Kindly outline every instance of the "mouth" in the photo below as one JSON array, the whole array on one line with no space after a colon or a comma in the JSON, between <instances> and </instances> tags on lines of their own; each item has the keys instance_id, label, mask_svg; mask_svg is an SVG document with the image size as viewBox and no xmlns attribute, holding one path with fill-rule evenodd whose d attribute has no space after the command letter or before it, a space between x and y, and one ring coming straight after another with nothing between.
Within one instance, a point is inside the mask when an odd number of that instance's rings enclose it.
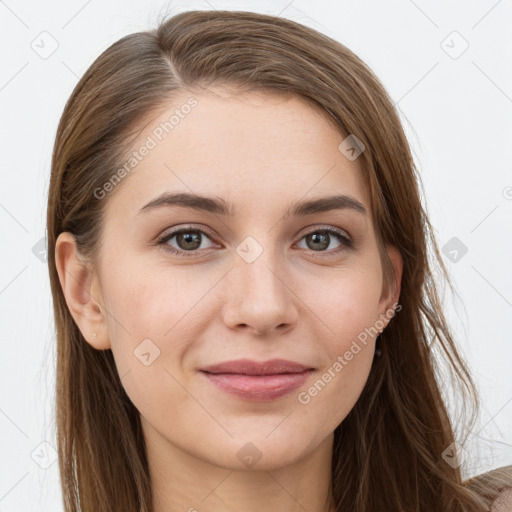
<instances>
[{"instance_id":1,"label":"mouth","mask_svg":"<svg viewBox=\"0 0 512 512\"><path fill-rule=\"evenodd\" d=\"M278 359L265 362L259 362L248 360L231 361L203 368L199 371L215 386L226 393L248 401L268 402L283 396L303 385L315 370L314 368L290 361Z\"/></svg>"}]
</instances>

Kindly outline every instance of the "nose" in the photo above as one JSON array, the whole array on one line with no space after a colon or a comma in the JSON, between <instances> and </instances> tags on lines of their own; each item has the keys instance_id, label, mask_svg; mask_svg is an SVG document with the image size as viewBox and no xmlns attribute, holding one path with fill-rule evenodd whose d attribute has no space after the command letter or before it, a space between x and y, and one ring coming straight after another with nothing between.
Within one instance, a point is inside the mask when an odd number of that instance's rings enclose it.
<instances>
[{"instance_id":1,"label":"nose","mask_svg":"<svg viewBox=\"0 0 512 512\"><path fill-rule=\"evenodd\" d=\"M235 263L235 268L228 274L227 297L223 312L223 318L225 325L232 329L251 332L256 335L262 335L286 332L296 324L299 315L296 305L296 293L286 281L286 277L281 267L276 266L276 260L264 257L264 253L252 263L248 263L241 259Z\"/></svg>"}]
</instances>

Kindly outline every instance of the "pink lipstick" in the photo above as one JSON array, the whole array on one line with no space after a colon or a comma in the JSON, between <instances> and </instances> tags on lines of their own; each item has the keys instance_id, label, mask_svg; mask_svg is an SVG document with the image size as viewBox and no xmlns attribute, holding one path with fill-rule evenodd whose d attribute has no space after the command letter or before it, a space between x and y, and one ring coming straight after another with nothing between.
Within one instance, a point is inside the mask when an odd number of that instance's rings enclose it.
<instances>
[{"instance_id":1,"label":"pink lipstick","mask_svg":"<svg viewBox=\"0 0 512 512\"><path fill-rule=\"evenodd\" d=\"M314 368L282 359L275 359L264 362L260 362L245 359L226 362L205 367L200 370L214 385L225 392L246 400L263 402L270 401L285 395L304 384L313 372Z\"/></svg>"}]
</instances>

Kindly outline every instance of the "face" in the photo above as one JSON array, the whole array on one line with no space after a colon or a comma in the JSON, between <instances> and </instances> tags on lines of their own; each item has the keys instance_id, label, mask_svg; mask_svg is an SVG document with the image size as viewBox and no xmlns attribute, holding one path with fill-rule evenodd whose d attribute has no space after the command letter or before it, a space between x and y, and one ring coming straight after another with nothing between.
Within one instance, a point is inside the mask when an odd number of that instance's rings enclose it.
<instances>
[{"instance_id":1,"label":"face","mask_svg":"<svg viewBox=\"0 0 512 512\"><path fill-rule=\"evenodd\" d=\"M364 192L357 160L350 160L337 148L345 138L321 110L297 97L250 93L240 95L220 89L205 94L184 94L140 126L146 126L131 150L146 154L109 194L100 257L91 282L91 296L98 300L101 317L72 308L84 336L97 349L111 349L125 390L141 414L145 434L164 446L173 447L200 460L227 468L245 468L258 458L258 468L273 469L304 457L326 442L357 401L371 371L376 333L385 327L398 294L382 295L383 276L369 202ZM172 201L146 206L164 194L188 194ZM247 363L205 372L206 367L243 359ZM394 248L387 248L397 273L401 276L401 262ZM181 113L171 131L166 124L177 108ZM301 365L255 365L277 359ZM197 103L191 108L181 108L192 95ZM329 202L319 200L335 196L345 196Z\"/></svg>"}]
</instances>

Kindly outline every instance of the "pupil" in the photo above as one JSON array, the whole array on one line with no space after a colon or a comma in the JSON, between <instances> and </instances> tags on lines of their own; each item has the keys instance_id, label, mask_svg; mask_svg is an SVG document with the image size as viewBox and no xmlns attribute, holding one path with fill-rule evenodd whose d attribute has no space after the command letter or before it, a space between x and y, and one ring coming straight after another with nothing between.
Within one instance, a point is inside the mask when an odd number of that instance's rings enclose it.
<instances>
[{"instance_id":1,"label":"pupil","mask_svg":"<svg viewBox=\"0 0 512 512\"><path fill-rule=\"evenodd\" d=\"M199 234L196 232L189 232L185 233L181 233L177 235L177 239L179 246L183 249L193 249L191 250L197 249L200 245Z\"/></svg>"},{"instance_id":2,"label":"pupil","mask_svg":"<svg viewBox=\"0 0 512 512\"><path fill-rule=\"evenodd\" d=\"M324 232L319 232L310 235L309 234L307 238L312 239L315 243L320 242L320 246L313 247L313 250L319 249L317 248L323 249L327 248L329 244L329 234ZM323 244L322 241L322 236L323 238Z\"/></svg>"}]
</instances>

